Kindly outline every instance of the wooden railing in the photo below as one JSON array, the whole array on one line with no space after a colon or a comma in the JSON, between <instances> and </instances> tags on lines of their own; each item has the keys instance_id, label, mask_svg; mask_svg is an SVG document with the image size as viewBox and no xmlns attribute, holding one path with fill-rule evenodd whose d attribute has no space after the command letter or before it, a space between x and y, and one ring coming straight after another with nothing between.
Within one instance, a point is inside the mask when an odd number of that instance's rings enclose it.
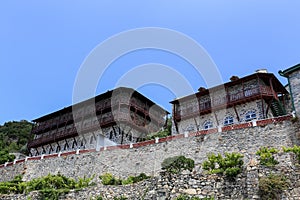
<instances>
[{"instance_id":1,"label":"wooden railing","mask_svg":"<svg viewBox=\"0 0 300 200\"><path fill-rule=\"evenodd\" d=\"M178 119L188 118L192 116L198 115L202 113L209 112L210 112L212 108L225 107L226 105L233 104L240 102L240 101L250 99L261 95L266 96L273 96L274 94L270 86L260 86L253 88L244 90L234 94L228 94L224 96L216 97L212 97L210 101L201 102L197 108L189 107L183 110L175 112L175 119L180 120Z\"/></svg>"},{"instance_id":2,"label":"wooden railing","mask_svg":"<svg viewBox=\"0 0 300 200\"><path fill-rule=\"evenodd\" d=\"M51 143L57 141L62 140L66 138L74 137L78 135L75 127L73 125L73 127L68 129L59 131L51 135L43 136L37 139L32 140L28 142L28 148L33 148L31 147L39 146L45 144Z\"/></svg>"},{"instance_id":3,"label":"wooden railing","mask_svg":"<svg viewBox=\"0 0 300 200\"><path fill-rule=\"evenodd\" d=\"M144 132L148 132L147 131L145 127L145 123L140 122L132 120L129 114L120 112L115 116L110 116L106 118L102 118L98 120L98 123L90 124L89 124L85 126L81 124L79 124L75 129L74 123L72 127L64 130L62 130L52 133L52 135L42 136L41 137L28 142L28 148L31 148L55 142L64 139L73 137L78 136L78 133L85 133L93 131L98 130L101 127L117 123L118 122L124 122L128 123L136 129ZM164 123L163 120L160 125ZM100 127L99 126L100 123Z\"/></svg>"},{"instance_id":4,"label":"wooden railing","mask_svg":"<svg viewBox=\"0 0 300 200\"><path fill-rule=\"evenodd\" d=\"M68 114L68 116L64 117L63 116L60 120L58 119L54 119L56 120L51 119L47 121L43 122L38 126L33 127L32 131L30 132L33 134L37 134L41 133L46 132L52 129L57 129L57 127L62 127L66 125L66 124L70 124L73 123L73 117L72 113ZM159 114L154 114L149 112L149 107L143 107L139 105L134 102L128 102L122 101L111 104L111 100L107 100L107 102L103 104L100 105L96 105L96 112L100 112L111 107L119 106L119 102L121 104L127 104L125 105L134 107L145 114L146 115L150 116L150 118L158 122L162 121L161 120L158 115ZM76 119L83 119L96 113L91 112L84 112L84 111L79 115L75 116ZM103 120L100 122L103 126L109 123L112 119L106 119L108 120Z\"/></svg>"}]
</instances>

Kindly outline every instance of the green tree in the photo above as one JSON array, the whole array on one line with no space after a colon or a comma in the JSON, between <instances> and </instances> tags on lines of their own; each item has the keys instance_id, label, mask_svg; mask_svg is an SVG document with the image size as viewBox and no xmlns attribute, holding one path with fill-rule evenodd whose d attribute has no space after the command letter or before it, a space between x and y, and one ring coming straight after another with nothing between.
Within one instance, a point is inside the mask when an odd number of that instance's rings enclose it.
<instances>
[{"instance_id":1,"label":"green tree","mask_svg":"<svg viewBox=\"0 0 300 200\"><path fill-rule=\"evenodd\" d=\"M166 137L171 135L172 123L172 118L168 118L167 124L166 127L163 128L163 130L149 134L146 138L145 140L151 140L157 138L161 138Z\"/></svg>"},{"instance_id":2,"label":"green tree","mask_svg":"<svg viewBox=\"0 0 300 200\"><path fill-rule=\"evenodd\" d=\"M9 153L7 150L3 150L1 151L0 152L0 164L4 164L4 163L13 161L15 158L15 156L10 154Z\"/></svg>"},{"instance_id":3,"label":"green tree","mask_svg":"<svg viewBox=\"0 0 300 200\"><path fill-rule=\"evenodd\" d=\"M26 154L27 154L27 143L29 139L32 139L32 135L30 134L32 126L32 123L29 122L25 120L21 120L23 121L15 122L17 121L7 122L3 124L5 125L0 125L0 148L2 152L0 154L0 164L2 164L8 161L11 161L15 158L7 153L18 152Z\"/></svg>"}]
</instances>

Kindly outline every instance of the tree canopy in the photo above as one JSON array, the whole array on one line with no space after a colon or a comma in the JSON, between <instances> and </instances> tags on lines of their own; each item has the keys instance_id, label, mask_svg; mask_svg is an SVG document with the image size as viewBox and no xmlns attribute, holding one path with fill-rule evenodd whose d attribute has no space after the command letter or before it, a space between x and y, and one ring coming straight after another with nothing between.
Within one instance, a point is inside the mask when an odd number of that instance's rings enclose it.
<instances>
[{"instance_id":1,"label":"tree canopy","mask_svg":"<svg viewBox=\"0 0 300 200\"><path fill-rule=\"evenodd\" d=\"M24 120L17 122L18 121L6 122L4 125L0 125L0 164L14 160L14 156L8 155L10 153L16 153L21 152L19 153L27 154L27 143L30 138L31 140L31 134L30 134L32 126L32 123L29 122L25 120Z\"/></svg>"}]
</instances>

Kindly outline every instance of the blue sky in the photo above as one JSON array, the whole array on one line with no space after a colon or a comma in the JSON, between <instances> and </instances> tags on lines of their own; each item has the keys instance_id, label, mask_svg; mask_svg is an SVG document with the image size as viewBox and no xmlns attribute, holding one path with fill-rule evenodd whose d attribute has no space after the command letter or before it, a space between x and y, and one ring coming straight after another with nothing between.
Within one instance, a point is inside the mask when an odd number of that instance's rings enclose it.
<instances>
[{"instance_id":1,"label":"blue sky","mask_svg":"<svg viewBox=\"0 0 300 200\"><path fill-rule=\"evenodd\" d=\"M300 29L300 1L294 0L283 1L279 0L213 0L205 1L195 0L179 1L175 0L147 1L132 0L124 1L105 0L99 1L20 1L9 0L0 2L0 72L0 125L7 121L26 119L31 120L72 104L72 93L76 76L83 61L96 46L111 36L127 30L146 27L160 27L175 30L187 35L204 47L217 66L225 83L233 75L243 76L248 75L260 68L266 68L277 76L284 85L287 81L278 75L278 70L285 69L300 62L299 50L300 39L299 35ZM157 50L142 50L128 54L113 62L100 82L95 93L98 94L114 87L119 78L132 68L146 63L159 63L170 66L182 74L191 84L194 90L205 84L201 77L195 75L192 66L181 58L170 53ZM153 84L141 87L139 91L170 111L169 101L175 98L174 94L166 88Z\"/></svg>"}]
</instances>

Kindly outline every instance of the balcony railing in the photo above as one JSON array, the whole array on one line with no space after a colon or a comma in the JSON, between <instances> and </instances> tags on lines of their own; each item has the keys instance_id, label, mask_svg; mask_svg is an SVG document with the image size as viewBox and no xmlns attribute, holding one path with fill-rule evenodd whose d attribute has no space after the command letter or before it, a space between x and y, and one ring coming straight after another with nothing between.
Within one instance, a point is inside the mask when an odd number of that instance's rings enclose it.
<instances>
[{"instance_id":1,"label":"balcony railing","mask_svg":"<svg viewBox=\"0 0 300 200\"><path fill-rule=\"evenodd\" d=\"M61 120L57 119L54 122L52 119L41 123L40 125L33 128L32 131L33 134L37 134L49 131L49 130L54 129L54 131L57 127L61 127L63 126L68 122L72 123L73 121L72 113L70 113L70 116L62 117ZM111 104L110 100L109 100L104 103L100 105L96 105L96 112L100 112L108 108L118 106L119 104L125 104L128 106L132 106L149 116L154 120L158 122L163 121L163 116L160 120L157 115L154 115L147 110L148 107L143 107L139 105L134 102L130 102L130 103L124 101L124 102L117 102L113 104ZM84 118L88 116L92 116L93 113L87 112L82 112L82 115L78 115L74 118L79 119ZM109 124L114 119L105 119L100 122L102 126L103 125Z\"/></svg>"},{"instance_id":2,"label":"balcony railing","mask_svg":"<svg viewBox=\"0 0 300 200\"><path fill-rule=\"evenodd\" d=\"M28 148L30 148L46 144L56 142L54 141L64 140L62 139L73 137L78 135L75 127L73 125L73 127L68 129L59 131L51 135L43 136L39 138L28 142Z\"/></svg>"},{"instance_id":3,"label":"balcony railing","mask_svg":"<svg viewBox=\"0 0 300 200\"><path fill-rule=\"evenodd\" d=\"M202 113L210 112L212 108L217 108L224 107L231 104L235 104L250 99L260 96L274 96L274 94L270 86L260 86L254 88L248 89L238 92L234 94L228 94L224 96L216 97L212 97L210 101L203 102L199 103L199 108L188 107L180 111L175 112L175 119L179 120L182 118L188 118L192 116L198 115Z\"/></svg>"},{"instance_id":4,"label":"balcony railing","mask_svg":"<svg viewBox=\"0 0 300 200\"><path fill-rule=\"evenodd\" d=\"M81 126L79 123L78 128L74 126L65 130L58 131L54 133L51 135L43 136L41 137L28 142L28 148L32 148L46 144L52 143L58 141L68 138L78 136L78 133L84 133L97 130L99 129L99 122L101 127L110 125L114 123L121 122L125 122L130 124L130 125L143 132L147 132L146 128L142 126L146 124L141 123L139 124L135 122L131 119L130 115L125 113L118 113L115 117L115 119L113 116L109 116L105 118L100 119L98 123L89 124L85 126Z\"/></svg>"}]
</instances>

